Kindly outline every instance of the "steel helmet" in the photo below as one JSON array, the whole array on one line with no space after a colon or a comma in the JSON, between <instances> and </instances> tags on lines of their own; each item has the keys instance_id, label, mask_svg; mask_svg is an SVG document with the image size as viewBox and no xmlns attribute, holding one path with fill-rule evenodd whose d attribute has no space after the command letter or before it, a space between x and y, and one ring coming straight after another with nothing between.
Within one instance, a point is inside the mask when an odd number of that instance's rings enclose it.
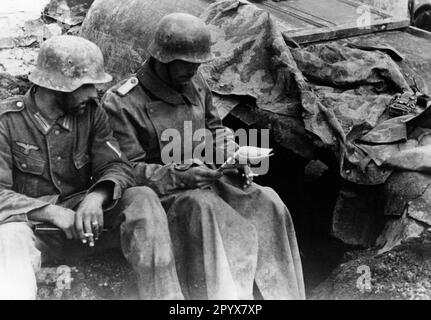
<instances>
[{"instance_id":1,"label":"steel helmet","mask_svg":"<svg viewBox=\"0 0 431 320\"><path fill-rule=\"evenodd\" d=\"M99 84L112 81L112 76L104 72L104 61L102 53L98 46L89 40L75 36L62 35L51 38L42 43L38 56L36 67L29 76L29 80L37 85L56 91L67 92L71 92L77 89L84 84Z\"/></svg>"},{"instance_id":2,"label":"steel helmet","mask_svg":"<svg viewBox=\"0 0 431 320\"><path fill-rule=\"evenodd\" d=\"M174 13L165 16L160 20L156 28L154 38L148 49L150 55L157 60L163 63L168 63L175 60L181 60L193 63L206 63L214 58L211 52L211 35L208 27L202 20L192 15L183 13Z\"/></svg>"}]
</instances>

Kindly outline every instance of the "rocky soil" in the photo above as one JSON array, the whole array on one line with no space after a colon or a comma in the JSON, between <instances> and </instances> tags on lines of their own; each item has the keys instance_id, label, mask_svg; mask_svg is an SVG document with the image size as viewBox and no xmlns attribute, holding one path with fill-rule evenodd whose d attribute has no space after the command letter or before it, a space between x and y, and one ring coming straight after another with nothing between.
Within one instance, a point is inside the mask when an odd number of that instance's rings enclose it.
<instances>
[{"instance_id":1,"label":"rocky soil","mask_svg":"<svg viewBox=\"0 0 431 320\"><path fill-rule=\"evenodd\" d=\"M69 260L55 261L45 266L38 275L38 299L43 300L124 300L137 299L137 291L134 282L134 276L132 271L125 260L122 256L120 250L111 250L99 255L93 256L80 260ZM58 278L61 273L51 271L51 269L56 270L60 266L67 266L71 271L71 277L70 286L64 285L68 282Z\"/></svg>"},{"instance_id":2,"label":"rocky soil","mask_svg":"<svg viewBox=\"0 0 431 320\"><path fill-rule=\"evenodd\" d=\"M319 285L312 293L310 298L316 300L326 299L337 300L343 299L356 300L429 300L431 296L431 230L427 230L419 237L406 240L390 251L383 254L377 254L376 250L369 250L349 253L346 257L347 261L341 264L326 281Z\"/></svg>"}]
</instances>

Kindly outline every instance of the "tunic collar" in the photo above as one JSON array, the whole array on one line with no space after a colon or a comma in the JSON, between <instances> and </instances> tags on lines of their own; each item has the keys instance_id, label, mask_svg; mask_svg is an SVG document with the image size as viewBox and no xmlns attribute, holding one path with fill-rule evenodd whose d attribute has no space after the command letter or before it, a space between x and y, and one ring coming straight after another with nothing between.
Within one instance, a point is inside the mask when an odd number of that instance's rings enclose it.
<instances>
[{"instance_id":1,"label":"tunic collar","mask_svg":"<svg viewBox=\"0 0 431 320\"><path fill-rule=\"evenodd\" d=\"M72 116L68 115L62 116L54 122L54 121L47 119L41 114L39 109L35 103L34 94L36 90L36 86L32 86L28 91L24 97L24 102L25 106L29 109L31 115L35 121L37 127L42 133L46 135L51 129L55 122L60 126L66 130L72 131Z\"/></svg>"}]
</instances>

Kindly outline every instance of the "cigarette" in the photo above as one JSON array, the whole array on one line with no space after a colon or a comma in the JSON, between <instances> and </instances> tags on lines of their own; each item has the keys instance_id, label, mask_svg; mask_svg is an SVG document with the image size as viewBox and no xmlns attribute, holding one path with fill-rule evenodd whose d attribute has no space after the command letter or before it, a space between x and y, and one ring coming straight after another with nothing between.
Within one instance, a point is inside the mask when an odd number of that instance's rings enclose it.
<instances>
[{"instance_id":1,"label":"cigarette","mask_svg":"<svg viewBox=\"0 0 431 320\"><path fill-rule=\"evenodd\" d=\"M242 174L243 177L255 177L259 176L259 174L251 173L249 174Z\"/></svg>"},{"instance_id":2,"label":"cigarette","mask_svg":"<svg viewBox=\"0 0 431 320\"><path fill-rule=\"evenodd\" d=\"M232 164L233 160L234 160L234 156L232 156L228 158L218 169L220 171L222 171L227 165Z\"/></svg>"}]
</instances>

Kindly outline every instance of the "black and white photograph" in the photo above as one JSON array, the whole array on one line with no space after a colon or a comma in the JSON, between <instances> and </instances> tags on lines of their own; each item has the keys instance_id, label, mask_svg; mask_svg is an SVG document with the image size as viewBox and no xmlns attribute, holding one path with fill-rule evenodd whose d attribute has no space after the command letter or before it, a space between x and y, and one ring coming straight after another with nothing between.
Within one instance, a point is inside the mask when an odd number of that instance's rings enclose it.
<instances>
[{"instance_id":1,"label":"black and white photograph","mask_svg":"<svg viewBox=\"0 0 431 320\"><path fill-rule=\"evenodd\" d=\"M431 0L0 0L0 300L143 300L164 301L156 316L162 319L263 319L271 301L289 302L348 300L431 300Z\"/></svg>"}]
</instances>

